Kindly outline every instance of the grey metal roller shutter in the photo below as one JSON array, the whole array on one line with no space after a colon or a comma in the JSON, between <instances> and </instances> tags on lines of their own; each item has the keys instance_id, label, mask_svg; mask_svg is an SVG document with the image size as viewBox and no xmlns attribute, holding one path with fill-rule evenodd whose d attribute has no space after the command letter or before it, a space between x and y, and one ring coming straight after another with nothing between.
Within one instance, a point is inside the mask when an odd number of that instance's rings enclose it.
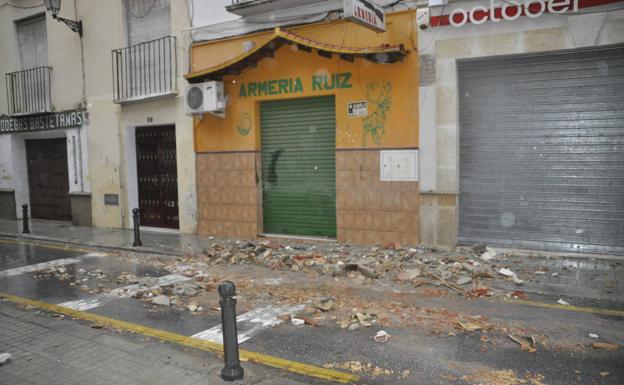
<instances>
[{"instance_id":1,"label":"grey metal roller shutter","mask_svg":"<svg viewBox=\"0 0 624 385\"><path fill-rule=\"evenodd\" d=\"M479 242L510 247L533 248L548 250L624 254L624 45L458 61L460 141L460 158L459 243Z\"/></svg>"}]
</instances>

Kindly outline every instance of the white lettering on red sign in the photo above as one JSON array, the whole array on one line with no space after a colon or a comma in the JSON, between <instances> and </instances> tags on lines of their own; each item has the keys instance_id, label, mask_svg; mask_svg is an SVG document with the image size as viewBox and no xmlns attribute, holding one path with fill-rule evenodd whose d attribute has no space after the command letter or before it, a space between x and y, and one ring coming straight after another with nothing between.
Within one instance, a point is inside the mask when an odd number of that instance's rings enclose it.
<instances>
[{"instance_id":1,"label":"white lettering on red sign","mask_svg":"<svg viewBox=\"0 0 624 385\"><path fill-rule=\"evenodd\" d=\"M343 0L343 6L345 18L370 28L379 32L385 31L385 13L384 9L371 0Z\"/></svg>"},{"instance_id":2,"label":"white lettering on red sign","mask_svg":"<svg viewBox=\"0 0 624 385\"><path fill-rule=\"evenodd\" d=\"M512 21L518 19L523 13L530 18L537 18L543 15L547 11L552 14L562 14L569 11L576 12L578 9L578 0L524 0L522 6L518 0L506 0L500 9L500 16L507 21ZM482 24L487 21L499 22L501 19L496 13L500 6L495 0L490 0L490 4L489 8L483 5L477 5L468 11L462 8L455 8L449 16L449 23L455 27L460 27L464 25L469 21L473 24L477 25Z\"/></svg>"},{"instance_id":3,"label":"white lettering on red sign","mask_svg":"<svg viewBox=\"0 0 624 385\"><path fill-rule=\"evenodd\" d=\"M375 24L377 23L377 20L375 16L372 12L368 11L356 6L355 11L355 16L359 17L364 20L370 23Z\"/></svg>"}]
</instances>

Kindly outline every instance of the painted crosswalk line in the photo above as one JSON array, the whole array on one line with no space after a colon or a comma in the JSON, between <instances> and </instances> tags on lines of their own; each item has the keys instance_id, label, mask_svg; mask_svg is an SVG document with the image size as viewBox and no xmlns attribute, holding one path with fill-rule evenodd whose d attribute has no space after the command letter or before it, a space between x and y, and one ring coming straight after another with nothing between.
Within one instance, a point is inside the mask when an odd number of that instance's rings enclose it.
<instances>
[{"instance_id":1,"label":"painted crosswalk line","mask_svg":"<svg viewBox=\"0 0 624 385\"><path fill-rule=\"evenodd\" d=\"M283 320L279 318L280 316L299 312L305 308L306 304L294 305L277 306L271 305L255 309L249 312L243 314L237 317L238 335L238 340L239 344L244 342L263 331L283 323ZM221 344L223 343L222 327L219 325L214 327L190 336L193 338L215 342Z\"/></svg>"},{"instance_id":2,"label":"painted crosswalk line","mask_svg":"<svg viewBox=\"0 0 624 385\"><path fill-rule=\"evenodd\" d=\"M120 298L127 298L132 297L140 291L145 291L176 284L186 282L192 279L188 277L174 274L175 275L168 275L155 278L156 280L153 286L146 287L138 284L134 284L119 288L114 289L109 292L98 294L88 298L64 302L57 305L76 310L84 311L96 308L113 300Z\"/></svg>"},{"instance_id":3,"label":"painted crosswalk line","mask_svg":"<svg viewBox=\"0 0 624 385\"><path fill-rule=\"evenodd\" d=\"M0 277L10 277L19 275L27 273L35 272L45 270L49 268L65 266L81 262L85 259L101 257L106 256L106 254L100 253L89 253L82 255L75 258L67 258L54 260L30 265L23 266L6 270L0 271Z\"/></svg>"}]
</instances>

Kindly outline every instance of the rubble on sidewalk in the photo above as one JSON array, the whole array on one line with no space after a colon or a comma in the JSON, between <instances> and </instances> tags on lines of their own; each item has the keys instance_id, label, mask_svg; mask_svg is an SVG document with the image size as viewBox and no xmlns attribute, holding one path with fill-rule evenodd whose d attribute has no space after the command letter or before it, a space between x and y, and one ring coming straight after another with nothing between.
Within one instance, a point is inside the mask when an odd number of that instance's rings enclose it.
<instances>
[{"instance_id":1,"label":"rubble on sidewalk","mask_svg":"<svg viewBox=\"0 0 624 385\"><path fill-rule=\"evenodd\" d=\"M139 279L136 275L126 272L121 272L123 273L119 274L116 280L116 283L121 284L135 284L139 283Z\"/></svg>"},{"instance_id":2,"label":"rubble on sidewalk","mask_svg":"<svg viewBox=\"0 0 624 385\"><path fill-rule=\"evenodd\" d=\"M384 331L385 330L380 330L373 338L373 340L377 343L384 343L388 341L391 336L391 335Z\"/></svg>"},{"instance_id":3,"label":"rubble on sidewalk","mask_svg":"<svg viewBox=\"0 0 624 385\"><path fill-rule=\"evenodd\" d=\"M207 286L203 281L206 274L200 274L201 278L177 283L162 284L158 277L138 277L131 273L125 272L121 272L114 281L119 284L130 284L130 285L120 289L119 295L130 296L161 307L178 306L189 311L194 314L201 313L204 309L197 300L190 300L198 295L198 294L207 290Z\"/></svg>"},{"instance_id":4,"label":"rubble on sidewalk","mask_svg":"<svg viewBox=\"0 0 624 385\"><path fill-rule=\"evenodd\" d=\"M510 334L508 336L511 340L519 345L522 351L526 351L530 353L534 353L537 351L535 338L530 336L526 337L520 337Z\"/></svg>"},{"instance_id":5,"label":"rubble on sidewalk","mask_svg":"<svg viewBox=\"0 0 624 385\"><path fill-rule=\"evenodd\" d=\"M391 244L384 247L370 247L341 244L310 244L293 241L286 244L276 240L247 241L215 240L211 246L200 252L177 258L176 262L169 262L162 267L171 272L191 277L200 282L206 278L206 271L213 265L244 265L251 264L263 266L273 270L286 270L348 279L355 285L368 285L380 280L389 280L414 286L424 286L442 287L462 295L470 295L476 289L490 286L491 280L505 280L519 285L531 279L534 273L525 271L515 272L505 265L506 255L483 245L477 245L473 247L461 247L453 251L443 251L423 246L408 248L398 244ZM126 275L123 279L133 281L132 275ZM138 284L149 286L141 279Z\"/></svg>"},{"instance_id":6,"label":"rubble on sidewalk","mask_svg":"<svg viewBox=\"0 0 624 385\"><path fill-rule=\"evenodd\" d=\"M327 363L323 365L324 368L345 370L353 373L364 374L373 377L382 376L380 375L389 376L395 373L392 369L387 369L376 366L371 363L363 363L359 361L347 361L340 363ZM409 375L409 371L405 371L401 374L405 376Z\"/></svg>"},{"instance_id":7,"label":"rubble on sidewalk","mask_svg":"<svg viewBox=\"0 0 624 385\"><path fill-rule=\"evenodd\" d=\"M9 353L1 353L0 356L0 366L3 365L8 362L12 359L12 355Z\"/></svg>"},{"instance_id":8,"label":"rubble on sidewalk","mask_svg":"<svg viewBox=\"0 0 624 385\"><path fill-rule=\"evenodd\" d=\"M163 295L159 295L155 297L150 301L153 303L153 304L163 306L170 306L171 302L168 296Z\"/></svg>"},{"instance_id":9,"label":"rubble on sidewalk","mask_svg":"<svg viewBox=\"0 0 624 385\"><path fill-rule=\"evenodd\" d=\"M620 347L616 344L603 342L593 342L591 345L593 349L600 350L618 350L619 348Z\"/></svg>"}]
</instances>

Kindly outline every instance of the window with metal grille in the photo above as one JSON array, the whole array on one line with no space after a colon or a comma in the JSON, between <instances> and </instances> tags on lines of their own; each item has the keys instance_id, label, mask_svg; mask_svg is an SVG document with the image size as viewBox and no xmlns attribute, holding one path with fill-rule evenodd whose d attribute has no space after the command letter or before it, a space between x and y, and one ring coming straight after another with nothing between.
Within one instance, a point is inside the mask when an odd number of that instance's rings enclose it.
<instances>
[{"instance_id":1,"label":"window with metal grille","mask_svg":"<svg viewBox=\"0 0 624 385\"><path fill-rule=\"evenodd\" d=\"M170 4L169 0L122 0L125 7L126 15L128 46L113 51L114 96L115 102L122 102L169 94L175 92L177 88L176 79L176 38L171 35Z\"/></svg>"},{"instance_id":2,"label":"window with metal grille","mask_svg":"<svg viewBox=\"0 0 624 385\"><path fill-rule=\"evenodd\" d=\"M9 115L41 113L51 111L51 98L50 79L51 69L48 65L48 56L46 22L45 15L39 15L26 19L20 20L15 23L21 71L14 72L5 74L8 102Z\"/></svg>"}]
</instances>

